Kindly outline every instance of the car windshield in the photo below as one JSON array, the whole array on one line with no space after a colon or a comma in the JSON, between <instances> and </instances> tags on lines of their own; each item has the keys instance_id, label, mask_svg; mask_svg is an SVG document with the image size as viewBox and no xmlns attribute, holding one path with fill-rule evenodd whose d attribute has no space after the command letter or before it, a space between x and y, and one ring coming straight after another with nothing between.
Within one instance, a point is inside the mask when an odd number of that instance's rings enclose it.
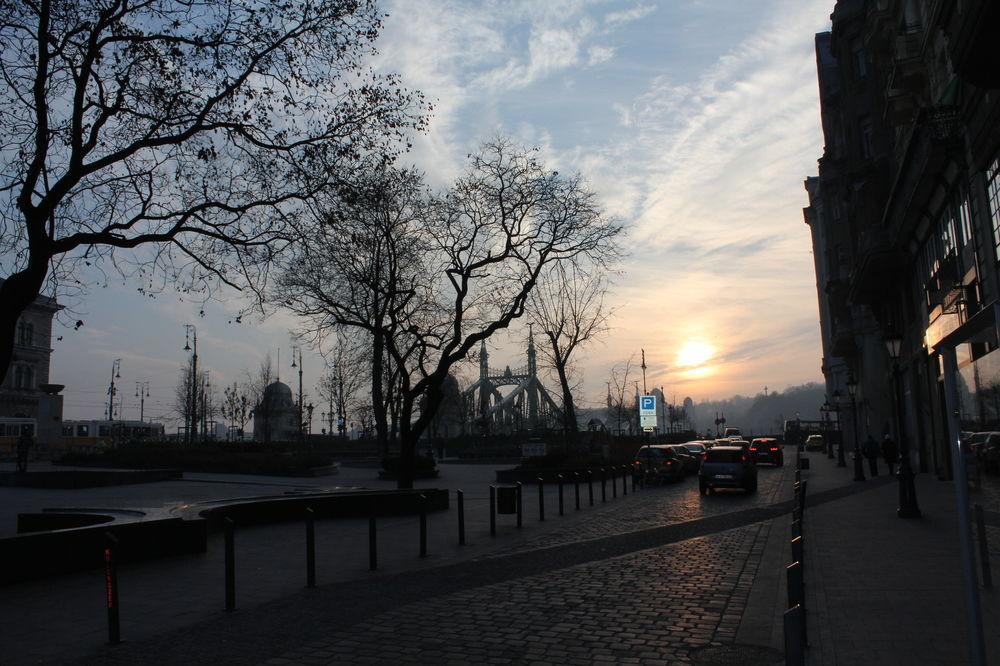
<instances>
[{"instance_id":1,"label":"car windshield","mask_svg":"<svg viewBox=\"0 0 1000 666\"><path fill-rule=\"evenodd\" d=\"M701 453L705 451L705 447L701 444L686 444L685 447L688 451L692 452Z\"/></svg>"},{"instance_id":2,"label":"car windshield","mask_svg":"<svg viewBox=\"0 0 1000 666\"><path fill-rule=\"evenodd\" d=\"M743 453L739 451L712 449L707 452L705 461L708 462L730 463L737 462L741 462L743 458Z\"/></svg>"}]
</instances>

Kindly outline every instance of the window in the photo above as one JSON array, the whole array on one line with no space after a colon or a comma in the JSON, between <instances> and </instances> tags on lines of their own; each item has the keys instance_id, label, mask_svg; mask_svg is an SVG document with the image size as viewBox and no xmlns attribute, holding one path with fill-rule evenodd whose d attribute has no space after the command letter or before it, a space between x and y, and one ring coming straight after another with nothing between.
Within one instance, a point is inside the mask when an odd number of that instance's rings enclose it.
<instances>
[{"instance_id":1,"label":"window","mask_svg":"<svg viewBox=\"0 0 1000 666\"><path fill-rule=\"evenodd\" d=\"M33 344L33 324L24 322L23 321L18 323L18 344L26 346L29 346Z\"/></svg>"},{"instance_id":2,"label":"window","mask_svg":"<svg viewBox=\"0 0 1000 666\"><path fill-rule=\"evenodd\" d=\"M959 205L959 210L961 234L960 244L963 247L972 241L973 237L972 219L971 208L969 198L967 193L962 195Z\"/></svg>"},{"instance_id":3,"label":"window","mask_svg":"<svg viewBox=\"0 0 1000 666\"><path fill-rule=\"evenodd\" d=\"M79 437L89 437L89 425L76 425L76 435Z\"/></svg>"},{"instance_id":4,"label":"window","mask_svg":"<svg viewBox=\"0 0 1000 666\"><path fill-rule=\"evenodd\" d=\"M16 389L29 389L33 388L34 382L34 367L24 364L16 364L14 367L14 383L13 387Z\"/></svg>"},{"instance_id":5,"label":"window","mask_svg":"<svg viewBox=\"0 0 1000 666\"><path fill-rule=\"evenodd\" d=\"M1000 260L1000 155L987 167L986 176L989 213L992 225L997 259Z\"/></svg>"},{"instance_id":6,"label":"window","mask_svg":"<svg viewBox=\"0 0 1000 666\"><path fill-rule=\"evenodd\" d=\"M857 79L862 80L867 77L867 56L865 50L862 46L856 46L852 52L852 58L854 70L854 73Z\"/></svg>"},{"instance_id":7,"label":"window","mask_svg":"<svg viewBox=\"0 0 1000 666\"><path fill-rule=\"evenodd\" d=\"M111 435L110 427L105 425L98 425L98 436L105 437Z\"/></svg>"},{"instance_id":8,"label":"window","mask_svg":"<svg viewBox=\"0 0 1000 666\"><path fill-rule=\"evenodd\" d=\"M873 130L872 120L866 117L860 121L860 135L862 158L871 160L874 155Z\"/></svg>"}]
</instances>

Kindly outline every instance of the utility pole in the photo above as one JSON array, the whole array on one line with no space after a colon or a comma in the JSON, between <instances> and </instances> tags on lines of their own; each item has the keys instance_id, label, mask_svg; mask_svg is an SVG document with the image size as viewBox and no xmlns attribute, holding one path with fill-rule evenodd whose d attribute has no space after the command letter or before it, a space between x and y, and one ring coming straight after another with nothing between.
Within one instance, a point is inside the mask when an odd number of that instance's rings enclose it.
<instances>
[{"instance_id":1,"label":"utility pole","mask_svg":"<svg viewBox=\"0 0 1000 666\"><path fill-rule=\"evenodd\" d=\"M301 347L293 346L292 351L292 368L298 368L298 403L297 407L298 419L298 436L300 445L304 443L304 418L302 388L303 381L302 358ZM298 362L296 365L296 351L298 351Z\"/></svg>"},{"instance_id":2,"label":"utility pole","mask_svg":"<svg viewBox=\"0 0 1000 666\"><path fill-rule=\"evenodd\" d=\"M204 373L201 396L202 440L207 439L208 435L208 394L210 390L210 384L209 371L205 370Z\"/></svg>"},{"instance_id":3,"label":"utility pole","mask_svg":"<svg viewBox=\"0 0 1000 666\"><path fill-rule=\"evenodd\" d=\"M110 383L108 391L109 400L108 411L108 421L110 422L114 420L114 403L117 392L117 389L115 385L115 379L120 377L120 368L121 360L120 358L113 361Z\"/></svg>"},{"instance_id":4,"label":"utility pole","mask_svg":"<svg viewBox=\"0 0 1000 666\"><path fill-rule=\"evenodd\" d=\"M136 382L136 397L140 397L140 421L144 421L144 398L149 396L149 381L143 382Z\"/></svg>"},{"instance_id":5,"label":"utility pole","mask_svg":"<svg viewBox=\"0 0 1000 666\"><path fill-rule=\"evenodd\" d=\"M643 395L647 395L646 376L646 369L647 367L645 361L644 349L641 349L641 367L643 374Z\"/></svg>"},{"instance_id":6,"label":"utility pole","mask_svg":"<svg viewBox=\"0 0 1000 666\"><path fill-rule=\"evenodd\" d=\"M190 375L189 380L189 413L186 422L188 444L193 446L195 441L197 422L197 385L198 381L197 364L198 359L197 350L197 336L196 327L191 324L185 324L186 343L184 349L186 351L192 351L192 341L193 343L193 350Z\"/></svg>"}]
</instances>

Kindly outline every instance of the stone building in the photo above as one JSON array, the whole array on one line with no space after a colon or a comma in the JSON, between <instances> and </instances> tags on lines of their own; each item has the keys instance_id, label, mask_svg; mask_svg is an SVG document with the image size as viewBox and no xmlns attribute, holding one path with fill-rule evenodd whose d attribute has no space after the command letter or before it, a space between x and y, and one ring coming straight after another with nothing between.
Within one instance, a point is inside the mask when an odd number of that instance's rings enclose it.
<instances>
[{"instance_id":1,"label":"stone building","mask_svg":"<svg viewBox=\"0 0 1000 666\"><path fill-rule=\"evenodd\" d=\"M292 397L292 392L289 386L279 381L275 381L264 389L261 401L253 410L254 433L254 441L267 443L272 442L286 442L298 440L299 434L298 409Z\"/></svg>"},{"instance_id":2,"label":"stone building","mask_svg":"<svg viewBox=\"0 0 1000 666\"><path fill-rule=\"evenodd\" d=\"M61 426L63 397L59 393L64 386L50 384L50 371L52 322L54 315L63 308L52 297L40 296L24 311L17 324L12 357L10 366L0 385L0 418L9 420L0 436L12 437L19 433L7 432L18 427L15 420L30 419L35 420L34 432L38 444L43 447L53 444L61 435Z\"/></svg>"},{"instance_id":3,"label":"stone building","mask_svg":"<svg viewBox=\"0 0 1000 666\"><path fill-rule=\"evenodd\" d=\"M1000 3L980 0L957 3L926 0L839 0L832 14L832 31L815 36L824 148L817 175L805 181L810 204L803 213L812 233L823 346L822 368L829 396L839 392L845 441L852 442L855 423L859 438L888 432L909 442L921 470L951 475L944 403L944 348L955 345L963 430L1000 429L1000 367L994 310L1000 296L1000 57L994 38L1000 34ZM901 340L897 362L890 356L889 340ZM855 387L854 409L849 404L850 383Z\"/></svg>"}]
</instances>

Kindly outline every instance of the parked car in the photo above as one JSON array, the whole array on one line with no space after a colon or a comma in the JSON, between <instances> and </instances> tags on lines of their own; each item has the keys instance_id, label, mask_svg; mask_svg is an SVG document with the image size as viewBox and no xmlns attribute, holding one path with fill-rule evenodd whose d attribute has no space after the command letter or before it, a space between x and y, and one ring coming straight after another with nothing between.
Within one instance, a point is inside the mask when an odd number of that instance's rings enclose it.
<instances>
[{"instance_id":1,"label":"parked car","mask_svg":"<svg viewBox=\"0 0 1000 666\"><path fill-rule=\"evenodd\" d=\"M667 445L675 452L677 459L681 461L683 470L685 474L696 474L700 466L700 460L695 456L683 445L678 444L676 445Z\"/></svg>"},{"instance_id":2,"label":"parked car","mask_svg":"<svg viewBox=\"0 0 1000 666\"><path fill-rule=\"evenodd\" d=\"M633 465L635 472L643 478L645 483L661 483L666 480L679 481L683 479L685 475L683 464L678 458L676 452L667 445L648 445L642 447L637 451Z\"/></svg>"},{"instance_id":3,"label":"parked car","mask_svg":"<svg viewBox=\"0 0 1000 666\"><path fill-rule=\"evenodd\" d=\"M804 444L805 451L824 451L826 447L823 436L819 434L812 434L807 437Z\"/></svg>"},{"instance_id":4,"label":"parked car","mask_svg":"<svg viewBox=\"0 0 1000 666\"><path fill-rule=\"evenodd\" d=\"M773 438L756 438L750 442L749 452L755 462L765 462L773 464L777 466L783 466L783 449L777 440Z\"/></svg>"},{"instance_id":5,"label":"parked car","mask_svg":"<svg viewBox=\"0 0 1000 666\"><path fill-rule=\"evenodd\" d=\"M699 474L699 488L702 495L718 488L743 488L748 494L757 491L757 470L750 457L749 452L739 447L729 447L717 446L707 452Z\"/></svg>"},{"instance_id":6,"label":"parked car","mask_svg":"<svg viewBox=\"0 0 1000 666\"><path fill-rule=\"evenodd\" d=\"M683 445L691 454L697 458L699 470L704 458L708 447L706 443L701 441L694 441L683 444Z\"/></svg>"},{"instance_id":7,"label":"parked car","mask_svg":"<svg viewBox=\"0 0 1000 666\"><path fill-rule=\"evenodd\" d=\"M1000 473L1000 432L991 432L989 437L978 449L977 459L983 471L988 472L996 472Z\"/></svg>"}]
</instances>

